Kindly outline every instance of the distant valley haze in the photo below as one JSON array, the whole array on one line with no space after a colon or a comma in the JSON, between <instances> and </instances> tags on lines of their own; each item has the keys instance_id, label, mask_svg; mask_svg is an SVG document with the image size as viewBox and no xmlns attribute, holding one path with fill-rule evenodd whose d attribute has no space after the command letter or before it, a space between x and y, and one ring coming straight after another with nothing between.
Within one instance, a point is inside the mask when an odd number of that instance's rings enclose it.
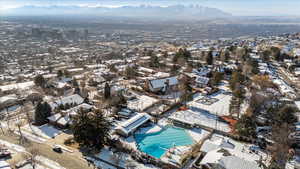
<instances>
[{"instance_id":1,"label":"distant valley haze","mask_svg":"<svg viewBox=\"0 0 300 169\"><path fill-rule=\"evenodd\" d=\"M298 8L300 5L300 0L243 0L166 0L0 0L0 15L43 15L62 14L111 15L126 15L131 16L146 15L150 17L155 17L159 15L175 15L172 17L202 17L205 15L208 17L222 17L230 15L237 16L300 16L300 12ZM178 9L178 7L182 7L183 4L185 8ZM195 6L200 8L197 12Z\"/></svg>"}]
</instances>

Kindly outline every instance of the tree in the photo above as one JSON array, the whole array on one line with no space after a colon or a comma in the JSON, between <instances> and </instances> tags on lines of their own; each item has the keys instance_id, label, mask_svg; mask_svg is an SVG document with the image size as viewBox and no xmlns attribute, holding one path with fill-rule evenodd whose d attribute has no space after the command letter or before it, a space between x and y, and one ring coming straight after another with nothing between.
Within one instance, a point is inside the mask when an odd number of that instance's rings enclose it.
<instances>
[{"instance_id":1,"label":"tree","mask_svg":"<svg viewBox=\"0 0 300 169\"><path fill-rule=\"evenodd\" d=\"M193 97L192 88L190 85L190 80L185 76L180 80L181 82L181 83L179 87L181 92L180 101L185 103L185 105L188 101L192 100Z\"/></svg>"},{"instance_id":2,"label":"tree","mask_svg":"<svg viewBox=\"0 0 300 169\"><path fill-rule=\"evenodd\" d=\"M209 65L213 65L213 55L212 51L209 51L207 54L206 59L206 63Z\"/></svg>"},{"instance_id":3,"label":"tree","mask_svg":"<svg viewBox=\"0 0 300 169\"><path fill-rule=\"evenodd\" d=\"M223 79L224 78L224 74L220 72L214 72L212 73L212 77L210 83L210 84L214 86L219 84Z\"/></svg>"},{"instance_id":4,"label":"tree","mask_svg":"<svg viewBox=\"0 0 300 169\"><path fill-rule=\"evenodd\" d=\"M179 62L177 61L181 59L180 58L184 60L186 62L191 56L191 54L188 50L180 48L173 58L173 62L175 63Z\"/></svg>"},{"instance_id":5,"label":"tree","mask_svg":"<svg viewBox=\"0 0 300 169\"><path fill-rule=\"evenodd\" d=\"M271 52L269 50L265 50L261 53L261 57L264 62L266 62L270 60L270 58Z\"/></svg>"},{"instance_id":6,"label":"tree","mask_svg":"<svg viewBox=\"0 0 300 169\"><path fill-rule=\"evenodd\" d=\"M270 150L272 157L272 165L277 167L281 169L281 168L285 168L286 163L290 156L289 151L291 145L291 141L289 138L289 134L290 136L291 132L289 124L285 123L284 124L278 125L273 125L272 128L272 139L274 142L274 143L270 149Z\"/></svg>"},{"instance_id":7,"label":"tree","mask_svg":"<svg viewBox=\"0 0 300 169\"><path fill-rule=\"evenodd\" d=\"M125 76L129 79L134 78L137 74L136 69L130 66L127 66L125 70Z\"/></svg>"},{"instance_id":8,"label":"tree","mask_svg":"<svg viewBox=\"0 0 300 169\"><path fill-rule=\"evenodd\" d=\"M221 52L221 56L220 56L222 61L224 62L228 62L228 61L230 57L230 52L228 50L224 50Z\"/></svg>"},{"instance_id":9,"label":"tree","mask_svg":"<svg viewBox=\"0 0 300 169\"><path fill-rule=\"evenodd\" d=\"M57 75L58 78L60 78L64 75L62 70L58 70Z\"/></svg>"},{"instance_id":10,"label":"tree","mask_svg":"<svg viewBox=\"0 0 300 169\"><path fill-rule=\"evenodd\" d=\"M37 75L34 79L35 86L36 85L40 87L45 88L47 82L46 81L42 75Z\"/></svg>"},{"instance_id":11,"label":"tree","mask_svg":"<svg viewBox=\"0 0 300 169\"><path fill-rule=\"evenodd\" d=\"M238 84L243 84L244 80L245 82L245 77L242 75L240 71L237 71L233 72L233 73L229 82L230 87L232 91L235 89Z\"/></svg>"},{"instance_id":12,"label":"tree","mask_svg":"<svg viewBox=\"0 0 300 169\"><path fill-rule=\"evenodd\" d=\"M47 118L51 116L51 114L52 110L50 105L46 102L42 103L43 102L39 102L36 107L35 110L35 122L37 125L41 125L47 123L48 121L48 119Z\"/></svg>"},{"instance_id":13,"label":"tree","mask_svg":"<svg viewBox=\"0 0 300 169\"><path fill-rule=\"evenodd\" d=\"M63 73L65 77L71 77L71 73L67 70L64 70Z\"/></svg>"},{"instance_id":14,"label":"tree","mask_svg":"<svg viewBox=\"0 0 300 169\"><path fill-rule=\"evenodd\" d=\"M104 113L99 110L95 110L94 112L88 113L83 112L85 111L80 110L73 120L72 129L73 130L74 138L79 144L89 146L95 146L95 147L100 149L104 146L107 141L109 137L109 133L110 127L111 125L109 121L103 114Z\"/></svg>"},{"instance_id":15,"label":"tree","mask_svg":"<svg viewBox=\"0 0 300 169\"><path fill-rule=\"evenodd\" d=\"M111 89L108 83L105 83L104 94L104 98L107 99L111 97Z\"/></svg>"},{"instance_id":16,"label":"tree","mask_svg":"<svg viewBox=\"0 0 300 169\"><path fill-rule=\"evenodd\" d=\"M150 66L151 67L158 68L160 65L159 59L156 55L152 55L151 58L149 67Z\"/></svg>"},{"instance_id":17,"label":"tree","mask_svg":"<svg viewBox=\"0 0 300 169\"><path fill-rule=\"evenodd\" d=\"M23 156L24 158L29 161L33 169L35 169L38 162L37 157L38 156L40 155L40 152L38 148L30 148L28 152L29 153L23 154Z\"/></svg>"},{"instance_id":18,"label":"tree","mask_svg":"<svg viewBox=\"0 0 300 169\"><path fill-rule=\"evenodd\" d=\"M256 133L255 131L256 127L255 120L250 116L244 114L238 121L235 126L237 133L241 136L250 137L254 137Z\"/></svg>"},{"instance_id":19,"label":"tree","mask_svg":"<svg viewBox=\"0 0 300 169\"><path fill-rule=\"evenodd\" d=\"M79 86L79 85L76 79L73 79L72 82L73 87L78 88Z\"/></svg>"},{"instance_id":20,"label":"tree","mask_svg":"<svg viewBox=\"0 0 300 169\"><path fill-rule=\"evenodd\" d=\"M272 46L270 50L271 52L272 57L277 61L282 61L283 59L281 54L281 50L277 47Z\"/></svg>"},{"instance_id":21,"label":"tree","mask_svg":"<svg viewBox=\"0 0 300 169\"><path fill-rule=\"evenodd\" d=\"M284 106L277 111L277 113L275 113L275 120L278 125L285 124L283 123L291 124L295 122L297 122L297 118L296 118L295 114L297 111L298 110L294 107L287 105Z\"/></svg>"}]
</instances>

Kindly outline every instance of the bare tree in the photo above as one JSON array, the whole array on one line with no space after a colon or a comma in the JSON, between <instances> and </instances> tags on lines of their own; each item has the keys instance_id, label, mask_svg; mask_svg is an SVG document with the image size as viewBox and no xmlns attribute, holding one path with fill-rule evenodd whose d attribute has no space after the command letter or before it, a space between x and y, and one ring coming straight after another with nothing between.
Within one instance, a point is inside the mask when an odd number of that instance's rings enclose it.
<instances>
[{"instance_id":1,"label":"bare tree","mask_svg":"<svg viewBox=\"0 0 300 169\"><path fill-rule=\"evenodd\" d=\"M24 158L28 160L31 164L32 168L35 169L38 163L37 157L38 157L40 153L38 148L34 147L30 149L29 149L28 153L24 154Z\"/></svg>"}]
</instances>

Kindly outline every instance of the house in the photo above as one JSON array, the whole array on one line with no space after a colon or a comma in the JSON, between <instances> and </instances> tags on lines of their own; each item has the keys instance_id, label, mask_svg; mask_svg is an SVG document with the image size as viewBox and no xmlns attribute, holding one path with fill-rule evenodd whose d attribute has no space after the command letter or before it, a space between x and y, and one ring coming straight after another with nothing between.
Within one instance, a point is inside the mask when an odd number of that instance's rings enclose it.
<instances>
[{"instance_id":1,"label":"house","mask_svg":"<svg viewBox=\"0 0 300 169\"><path fill-rule=\"evenodd\" d=\"M12 95L8 95L0 97L0 108L2 109L6 107L12 106L18 103L18 99L16 95L17 94L10 94Z\"/></svg>"},{"instance_id":2,"label":"house","mask_svg":"<svg viewBox=\"0 0 300 169\"><path fill-rule=\"evenodd\" d=\"M55 114L47 118L49 120L49 124L50 124L57 127L62 128L66 128L72 123L71 120L70 116L67 114L68 115L63 115L60 113L56 113L58 114Z\"/></svg>"},{"instance_id":3,"label":"house","mask_svg":"<svg viewBox=\"0 0 300 169\"><path fill-rule=\"evenodd\" d=\"M117 133L123 136L127 136L126 137L133 133L135 130L147 122L151 119L151 116L146 113L138 113L138 114L134 116L126 121L120 124L115 130Z\"/></svg>"},{"instance_id":4,"label":"house","mask_svg":"<svg viewBox=\"0 0 300 169\"><path fill-rule=\"evenodd\" d=\"M52 109L53 110L59 106L60 105L78 105L83 103L84 101L84 99L79 95L77 94L75 94L70 96L64 97L63 97L53 102L49 103Z\"/></svg>"},{"instance_id":5,"label":"house","mask_svg":"<svg viewBox=\"0 0 300 169\"><path fill-rule=\"evenodd\" d=\"M136 98L132 100L128 100L127 103L127 107L132 110L139 112L145 111L147 109L151 107L160 101L156 99L155 98L144 95L139 95L137 96L136 97Z\"/></svg>"},{"instance_id":6,"label":"house","mask_svg":"<svg viewBox=\"0 0 300 169\"><path fill-rule=\"evenodd\" d=\"M203 168L214 169L214 168L233 169L261 169L260 161L269 161L268 155L257 146L244 144L223 136L214 134L212 137L204 142L200 150L202 152L206 155L201 159L200 164Z\"/></svg>"},{"instance_id":7,"label":"house","mask_svg":"<svg viewBox=\"0 0 300 169\"><path fill-rule=\"evenodd\" d=\"M206 77L201 76L197 76L195 80L197 88L198 87L207 87L208 84L210 79Z\"/></svg>"},{"instance_id":8,"label":"house","mask_svg":"<svg viewBox=\"0 0 300 169\"><path fill-rule=\"evenodd\" d=\"M177 88L179 82L178 81L176 76L172 77L171 77L160 79L150 80L148 84L148 87L151 92L165 92L171 89L173 89Z\"/></svg>"}]
</instances>

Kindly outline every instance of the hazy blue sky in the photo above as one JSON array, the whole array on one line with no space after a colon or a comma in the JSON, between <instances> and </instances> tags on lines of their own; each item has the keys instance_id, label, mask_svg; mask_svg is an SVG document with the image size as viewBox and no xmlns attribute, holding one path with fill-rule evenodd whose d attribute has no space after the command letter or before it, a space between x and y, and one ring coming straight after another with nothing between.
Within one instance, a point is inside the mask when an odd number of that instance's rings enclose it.
<instances>
[{"instance_id":1,"label":"hazy blue sky","mask_svg":"<svg viewBox=\"0 0 300 169\"><path fill-rule=\"evenodd\" d=\"M82 5L93 6L97 5L102 6L113 7L127 5L143 5L141 4L150 5L155 5L166 6L180 4L188 5L193 4L198 4L203 6L214 7L236 15L268 16L270 15L274 16L289 15L295 15L300 16L300 0L0 0L0 9L4 9L17 7L25 5Z\"/></svg>"}]
</instances>

